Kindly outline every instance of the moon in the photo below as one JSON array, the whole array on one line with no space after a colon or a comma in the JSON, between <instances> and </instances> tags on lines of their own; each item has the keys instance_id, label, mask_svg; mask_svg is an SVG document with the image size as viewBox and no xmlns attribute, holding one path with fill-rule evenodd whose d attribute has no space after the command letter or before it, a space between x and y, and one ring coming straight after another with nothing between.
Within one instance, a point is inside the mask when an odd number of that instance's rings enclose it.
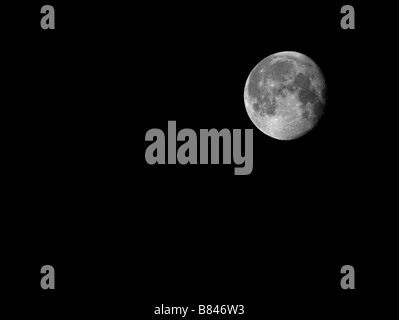
<instances>
[{"instance_id":1,"label":"moon","mask_svg":"<svg viewBox=\"0 0 399 320\"><path fill-rule=\"evenodd\" d=\"M326 89L325 80L322 71L312 59L302 53L291 51L285 51L270 55L257 64L247 79L244 91L244 101L248 115L256 127L268 136L280 140L293 140L303 136L316 126L324 112L326 101Z\"/></svg>"}]
</instances>

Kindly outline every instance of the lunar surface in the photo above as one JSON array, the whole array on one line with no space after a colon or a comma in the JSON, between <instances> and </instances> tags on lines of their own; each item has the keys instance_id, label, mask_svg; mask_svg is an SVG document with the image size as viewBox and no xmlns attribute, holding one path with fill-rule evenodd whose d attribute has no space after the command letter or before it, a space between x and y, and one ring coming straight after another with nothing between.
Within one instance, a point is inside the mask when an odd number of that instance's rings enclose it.
<instances>
[{"instance_id":1,"label":"lunar surface","mask_svg":"<svg viewBox=\"0 0 399 320\"><path fill-rule=\"evenodd\" d=\"M323 114L326 102L326 89L324 77L320 69L312 59L300 53L287 51L274 54L265 58L253 69L247 80L244 92L244 99L247 112L253 123L265 134L278 140L292 140L301 137L311 130L318 122Z\"/></svg>"}]
</instances>

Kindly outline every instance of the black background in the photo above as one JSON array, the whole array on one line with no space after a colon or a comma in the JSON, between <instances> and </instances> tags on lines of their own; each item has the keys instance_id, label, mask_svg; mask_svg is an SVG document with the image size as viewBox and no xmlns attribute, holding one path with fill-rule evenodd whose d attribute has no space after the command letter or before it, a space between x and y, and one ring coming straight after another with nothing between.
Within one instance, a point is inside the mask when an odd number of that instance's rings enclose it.
<instances>
[{"instance_id":1,"label":"black background","mask_svg":"<svg viewBox=\"0 0 399 320\"><path fill-rule=\"evenodd\" d=\"M8 272L19 270L16 297L25 296L30 312L44 316L104 313L115 317L124 315L152 319L154 308L162 304L193 307L198 304L245 304L245 320L270 315L318 317L322 314L350 318L366 308L371 313L376 293L383 293L386 276L376 277L377 268L393 266L384 259L389 258L388 203L392 193L384 180L389 178L392 158L388 140L391 128L380 124L378 87L385 71L372 62L385 40L370 19L374 8L354 3L356 13L356 30L341 30L340 23L342 2L327 4L275 4L250 2L237 4L175 3L129 6L115 3L88 5L53 2L56 10L56 30L41 30L40 2L16 9L23 13L19 24L7 34L7 85L4 89L3 134L7 208L11 233L6 239L11 256ZM282 51L298 51L311 57L323 71L329 89L325 113L319 124L304 137L291 141L279 141L266 136L254 126L246 113L243 97L245 83L252 69L267 56ZM145 133L152 128L161 128L167 135L167 123L173 119L178 128L207 129L254 129L254 160L252 173L247 176L234 176L234 165L147 165L144 156L146 148ZM56 291L40 289L40 268L47 263L56 268ZM340 289L340 268L348 263L356 269L356 289L352 291Z\"/></svg>"}]
</instances>

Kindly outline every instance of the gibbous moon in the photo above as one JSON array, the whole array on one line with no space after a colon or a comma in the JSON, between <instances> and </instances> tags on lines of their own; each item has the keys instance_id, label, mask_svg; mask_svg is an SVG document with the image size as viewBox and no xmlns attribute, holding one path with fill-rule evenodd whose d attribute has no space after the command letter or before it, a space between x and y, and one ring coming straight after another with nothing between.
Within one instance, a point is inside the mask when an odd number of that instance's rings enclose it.
<instances>
[{"instance_id":1,"label":"gibbous moon","mask_svg":"<svg viewBox=\"0 0 399 320\"><path fill-rule=\"evenodd\" d=\"M262 60L251 72L246 83L244 93L244 101L248 115L257 128L270 137L280 140L292 140L301 137L314 128L323 114L326 102L326 89L324 77L320 69L313 60L301 53L287 51L271 55Z\"/></svg>"}]
</instances>

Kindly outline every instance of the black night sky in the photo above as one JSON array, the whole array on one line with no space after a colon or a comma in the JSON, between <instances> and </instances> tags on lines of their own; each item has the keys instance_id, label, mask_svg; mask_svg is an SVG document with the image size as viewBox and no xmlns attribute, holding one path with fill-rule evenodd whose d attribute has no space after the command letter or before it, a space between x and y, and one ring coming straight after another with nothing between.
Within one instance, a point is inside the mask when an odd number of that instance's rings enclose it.
<instances>
[{"instance_id":1,"label":"black night sky","mask_svg":"<svg viewBox=\"0 0 399 320\"><path fill-rule=\"evenodd\" d=\"M258 319L272 314L318 318L326 314L346 319L358 315L363 306L375 301L375 292L385 293L384 282L375 277L379 264L393 267L386 252L391 241L389 203L394 193L385 180L392 180L394 160L391 141L395 127L386 123L393 118L381 93L393 86L386 75L392 68L384 64L388 57L377 57L383 46L392 44L388 19L378 23L370 19L375 10L371 5L343 2L310 4L278 2L212 3L149 3L129 5L115 2L87 5L51 1L56 11L56 30L41 30L40 23L42 1L18 8L21 21L12 28L5 26L4 104L2 120L6 224L9 259L20 275L10 297L24 297L32 313L55 318L59 315L91 315L100 312L117 318L164 319L153 315L154 307L164 304L194 308L199 304L244 304L247 311L241 319ZM267 136L255 127L246 113L243 96L246 81L253 68L267 56L282 51L296 51L311 57L323 71L328 91L327 105L320 123L306 135L293 141L280 141ZM159 127L167 137L168 121L176 121L177 129L238 129L253 129L253 172L245 176L234 175L234 165L148 165L144 156L150 142L144 140L148 130ZM51 292L40 289L40 267L46 264L55 266L57 289ZM355 267L357 289L344 291L340 287L340 267L348 264ZM355 9L355 30L342 30L340 8L351 3Z\"/></svg>"}]
</instances>

